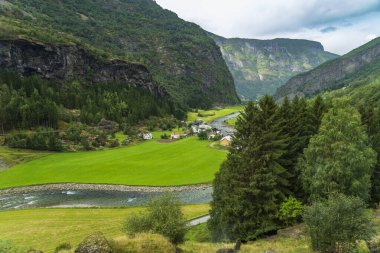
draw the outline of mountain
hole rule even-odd
[[[380,37],[379,37],[352,51],[347,54],[323,64],[310,71],[298,75],[292,78],[283,86],[278,89],[275,95],[277,99],[287,96],[292,97],[296,95],[310,97],[323,91],[334,90],[352,85],[356,88],[369,82],[380,75]]]
[[[283,85],[292,77],[300,73],[311,69],[326,61],[337,57],[337,55],[324,51],[323,46],[318,42],[305,40],[283,39],[263,40],[234,38],[228,39],[211,34],[210,35],[220,47],[224,58],[234,78],[238,95],[244,99],[256,99],[262,95],[267,94],[274,94],[277,88]]]
[[[49,0],[0,0],[0,39],[9,41],[21,39],[54,48],[54,45],[75,45],[86,51],[94,57],[106,62],[118,60],[145,67],[153,82],[168,94],[178,104],[184,108],[191,107],[208,107],[215,104],[237,103],[238,99],[235,91],[233,79],[223,59],[219,49],[212,39],[208,37],[207,33],[195,24],[183,21],[174,13],[163,9],[152,0],[59,0],[55,1]],[[86,65],[81,65],[76,68],[86,68]],[[34,66],[38,69],[44,66]]]

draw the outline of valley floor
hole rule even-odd
[[[98,231],[103,233],[107,238],[111,238],[124,235],[122,228],[125,220],[131,213],[143,211],[145,208],[116,208],[112,209],[108,208],[70,209],[35,209],[4,211],[0,211],[0,240],[10,240],[16,245],[20,247],[27,248],[32,247],[47,252],[53,252],[56,246],[61,243],[68,242],[74,247],[88,235]],[[184,216],[188,219],[202,215],[208,212],[209,207],[206,203],[201,205],[188,205],[183,207]]]
[[[109,150],[88,152],[59,153],[47,155],[35,160],[20,164],[0,172],[0,189],[22,186],[56,183],[88,183],[156,186],[174,186],[210,183],[220,165],[226,157],[227,151],[209,147],[211,142],[198,140],[195,136],[178,141],[167,143],[161,143],[155,140],[147,141],[137,145]]]

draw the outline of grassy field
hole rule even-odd
[[[4,166],[13,166],[13,165],[29,161],[43,157],[48,155],[51,153],[45,152],[40,152],[27,150],[13,149],[8,148],[3,146],[0,146],[0,159],[4,164]]]
[[[238,117],[236,117],[225,121],[226,124],[232,127],[234,127],[237,121]]]
[[[238,112],[243,110],[243,106],[239,105],[240,106],[235,106],[227,107],[222,109],[204,110],[198,110],[198,112],[189,112],[187,118],[188,121],[193,121],[198,119],[202,119],[203,121],[210,122],[216,119],[233,113]],[[202,115],[204,116],[199,116]]]
[[[195,136],[172,143],[160,143],[155,140],[147,141],[137,145],[109,150],[89,152],[61,153],[52,154],[39,159],[17,165],[5,171],[0,171],[0,188],[51,183],[73,182],[80,183],[101,183],[156,186],[185,185],[211,182],[219,166],[226,157],[227,151],[210,148],[208,141],[199,141]]]
[[[122,209],[37,209],[9,211],[0,211],[0,240],[10,240],[16,245],[22,247],[32,247],[47,252],[52,252],[60,243],[67,242],[74,247],[89,234],[98,231],[104,233],[107,238],[111,238],[123,235],[122,228],[125,218],[133,212],[143,211],[143,208],[124,208]],[[188,205],[183,207],[183,211],[187,219],[207,213],[209,209],[209,205],[203,204],[201,205]]]

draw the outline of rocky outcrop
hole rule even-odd
[[[283,39],[263,40],[234,38],[228,39],[211,34],[210,35],[220,47],[224,58],[229,68],[233,75],[238,94],[244,99],[256,99],[265,94],[274,94],[277,88],[283,85],[292,77],[298,74],[311,69],[326,61],[338,56],[325,51],[321,43],[313,41],[289,39]]]
[[[12,70],[23,75],[30,75],[37,74],[49,79],[54,79],[60,81],[69,81],[73,79],[80,79],[88,81],[90,83],[98,83],[121,82],[133,87],[140,87],[149,91],[156,96],[163,96],[167,93],[151,79],[152,77],[147,68],[142,65],[129,63],[124,61],[107,61],[98,59],[88,52],[80,47],[75,45],[57,45],[41,43],[18,39],[19,40],[0,40],[0,68]]]
[[[112,250],[107,240],[102,233],[97,233],[87,237],[80,243],[75,251],[75,253],[112,253]]]
[[[321,65],[318,67],[308,72],[296,76],[292,78],[283,86],[278,89],[275,96],[278,99],[287,96],[291,98],[295,96],[302,96],[309,97],[326,90],[331,90],[338,89],[351,84],[350,80],[353,80],[352,76],[355,75],[366,68],[370,68],[373,63],[380,60],[380,40],[379,38],[341,57]]]
[[[19,194],[25,194],[34,192],[45,191],[57,190],[62,191],[79,191],[83,190],[104,191],[132,192],[147,192],[151,193],[162,192],[180,192],[198,190],[207,190],[213,187],[210,185],[197,185],[175,186],[161,186],[163,187],[155,186],[131,186],[127,185],[105,184],[91,184],[69,183],[48,184],[29,186],[19,187],[4,189],[0,189],[0,196],[4,195]]]

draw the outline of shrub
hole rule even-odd
[[[161,135],[161,139],[169,139],[170,136],[165,133],[166,134]]]
[[[132,237],[126,236],[118,237],[110,241],[110,245],[113,253],[143,253],[147,252],[162,253],[173,253],[177,252],[175,247],[165,238],[161,235],[153,234],[138,234]]]
[[[208,132],[207,131],[203,131],[199,133],[198,134],[198,138],[201,140],[208,140]]]
[[[304,216],[306,226],[306,230],[310,236],[313,249],[322,252],[348,252],[356,247],[358,241],[363,240],[369,241],[374,231],[373,230],[372,215],[370,211],[366,210],[363,201],[357,197],[349,197],[342,194],[338,194],[330,197],[327,201],[314,203],[314,204],[306,209]]]
[[[180,203],[177,197],[169,193],[162,196],[151,199],[148,204],[147,212],[131,215],[126,221],[124,227],[127,233],[132,234],[149,232],[163,235],[169,239],[172,243],[177,244],[183,242],[184,236],[186,232],[186,224],[180,207]]]
[[[12,242],[7,240],[7,241],[0,240],[0,252],[3,253],[3,252],[10,253],[17,253],[21,252],[21,250],[15,246]]]
[[[110,147],[113,148],[121,146],[120,145],[119,141],[117,140],[119,139],[113,139],[115,140],[111,140],[109,144]]]
[[[67,250],[71,250],[72,247],[70,243],[65,242],[63,243],[62,243],[56,247],[54,253],[59,253],[60,251]]]
[[[290,225],[294,224],[299,220],[301,219],[302,213],[304,208],[302,204],[302,203],[292,196],[288,198],[280,205],[279,215],[278,213],[278,215],[279,219],[285,223],[286,225]]]

